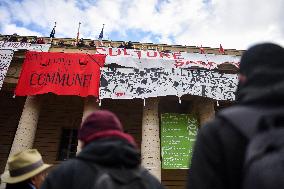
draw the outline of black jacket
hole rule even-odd
[[[193,154],[191,167],[189,171],[187,187],[189,189],[237,189],[241,188],[242,172],[242,167],[244,159],[245,148],[247,144],[247,139],[243,136],[236,130],[223,120],[217,118],[206,125],[199,131]]]
[[[5,189],[33,189],[31,185],[28,181],[23,181],[23,182],[12,184],[6,184],[6,185]]]
[[[241,188],[242,180],[242,172],[246,148],[248,143],[248,139],[240,133],[237,129],[221,118],[217,114],[216,118],[201,128],[199,131],[195,145],[193,154],[191,167],[189,171],[187,187],[189,189],[237,189]],[[236,92],[237,104],[246,107],[251,107],[263,110],[284,109],[284,71],[283,67],[284,59],[284,50],[277,47],[278,51],[273,48],[263,49],[255,48],[258,52],[254,50],[249,51],[244,55],[242,56],[241,65],[246,68],[240,70],[241,73],[246,76],[246,80],[239,83],[238,88]],[[271,51],[275,51],[275,52],[272,57]],[[284,125],[284,121],[283,122],[278,124]]]
[[[75,158],[67,161],[63,163],[53,170],[47,177],[41,188],[44,189],[61,189],[65,188],[72,189],[77,189],[81,188],[88,189],[92,188],[96,179],[97,173],[96,169],[92,168],[95,164],[96,165],[102,166],[121,171],[118,171],[117,173],[119,177],[122,173],[124,179],[130,181],[134,176],[132,170],[140,166],[140,155],[136,149],[125,141],[120,139],[114,138],[110,138],[104,139],[97,140],[91,143],[84,147],[81,153]],[[153,189],[157,188],[163,188],[159,181],[146,170],[143,175]]]

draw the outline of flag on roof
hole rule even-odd
[[[220,53],[224,54],[225,52],[221,44],[220,43],[219,52]]]
[[[103,26],[98,38],[99,40],[99,46],[103,46],[103,42],[102,41],[103,37],[104,23]]]
[[[79,41],[79,39],[80,31],[79,33],[81,22],[79,22],[78,30],[76,39],[76,43],[80,42]]]
[[[55,21],[55,24],[50,34],[50,38],[54,38],[55,37],[55,33],[56,23]]]
[[[104,25],[104,23],[101,31],[99,35],[99,38],[98,39],[102,40],[103,39],[103,35]]]
[[[205,52],[204,48],[203,48],[201,44],[200,49],[200,54],[204,54]]]

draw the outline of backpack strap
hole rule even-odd
[[[239,106],[237,105],[223,110],[218,113],[217,116],[218,117],[224,120],[229,123],[246,137],[249,139],[250,138],[256,133],[258,128],[257,127],[258,123],[264,115],[266,115],[270,113],[275,113],[276,111],[277,110],[272,110],[262,109],[264,108],[259,109],[255,107]]]

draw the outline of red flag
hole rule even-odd
[[[200,49],[200,54],[204,54],[205,52],[204,48],[203,48],[201,44]]]
[[[60,95],[76,95],[84,97],[89,96],[99,96],[100,69],[104,64],[106,55],[96,54],[88,55],[90,54],[69,53],[47,52],[35,52],[27,51],[21,73],[15,93],[18,96],[42,94],[51,92]]]
[[[221,44],[220,43],[219,52],[220,53],[224,54],[225,52]]]

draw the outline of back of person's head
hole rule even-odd
[[[80,140],[86,145],[98,139],[113,137],[122,139],[128,142],[134,146],[136,146],[136,144],[132,136],[129,135],[123,132],[123,127],[120,121],[117,116],[113,113],[109,111],[105,110],[97,110],[91,114],[84,120],[78,133],[78,139]]]
[[[240,80],[237,93],[237,97],[239,102],[244,103],[264,103],[260,101],[267,101],[267,103],[273,103],[273,101],[279,101],[281,98],[283,101],[284,87],[284,49],[280,46],[275,44],[269,43],[264,43],[253,46],[246,51],[242,56],[240,66],[240,76],[246,78]]]
[[[247,50],[242,56],[240,66],[240,73],[248,77],[256,72],[260,74],[264,73],[265,70],[277,70],[282,67],[283,69],[284,67],[283,63],[284,59],[283,48],[280,46],[275,44],[269,43],[262,43],[264,44],[259,44],[252,47]]]

